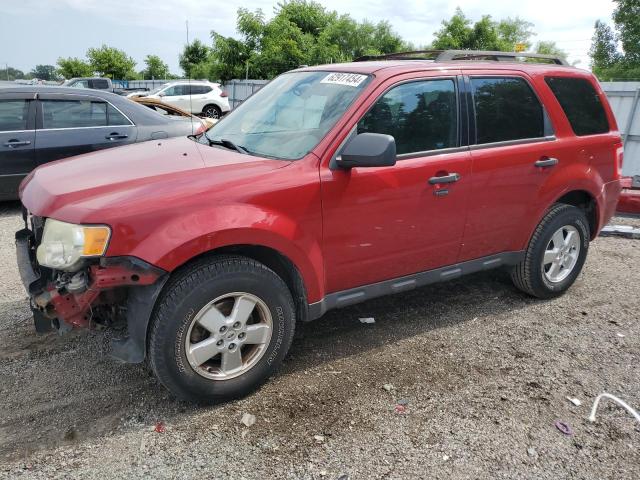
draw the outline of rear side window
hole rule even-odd
[[[419,81],[402,84],[390,90],[381,97],[359,122],[357,128],[357,133],[378,133],[391,135],[395,138],[397,154],[404,154],[428,151],[458,146],[457,137],[457,105],[455,84],[452,79],[439,79],[435,80]]]
[[[587,79],[581,78],[559,77],[545,77],[545,81],[554,94],[565,113],[575,134],[580,136],[605,133],[610,130],[604,108],[598,95],[592,84]]]
[[[110,104],[107,104],[108,125],[112,126],[116,126],[131,125],[130,121],[118,110]]]
[[[107,89],[109,88],[109,84],[107,80],[103,79],[96,79],[94,80],[93,81],[93,88],[98,89]]]
[[[107,103],[87,100],[41,100],[44,129],[65,128],[95,127],[100,126],[107,126]]]
[[[27,127],[28,113],[29,102],[26,100],[0,100],[0,131],[14,131],[25,130]]]
[[[191,92],[193,95],[204,94],[205,94],[211,91],[211,87],[206,86],[202,85],[193,85],[195,86],[191,86]]]
[[[474,98],[477,138],[477,144],[544,137],[544,112],[542,106],[531,88],[524,79],[515,77],[487,78],[471,77],[471,84]]]

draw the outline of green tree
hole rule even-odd
[[[535,52],[539,54],[551,55],[565,59],[567,59],[567,53],[559,47],[557,46],[556,42],[552,41],[539,41],[536,45]]]
[[[225,37],[215,32],[211,32],[213,43],[208,61],[210,78],[216,78],[225,81],[232,78],[243,78],[249,72],[250,77],[268,79],[300,65],[349,61],[360,56],[396,52],[410,47],[391,28],[389,23],[385,21],[375,24],[367,21],[357,22],[348,15],[339,15],[334,11],[328,10],[319,3],[305,0],[293,0],[277,4],[274,10],[274,17],[267,21],[261,10],[252,11],[242,8],[238,9],[237,26],[239,38]]]
[[[591,58],[591,67],[596,75],[602,74],[620,61],[621,56],[617,50],[617,44],[614,32],[608,25],[598,19],[595,24],[595,30],[593,35],[591,48],[589,53]]]
[[[114,79],[129,79],[137,77],[134,69],[136,62],[123,51],[115,48],[104,45],[99,48],[90,48],[87,52],[87,57],[91,67],[98,75],[108,77]]]
[[[162,61],[161,57],[154,55],[147,55],[144,61],[145,61],[146,68],[141,72],[142,78],[151,79],[166,79],[170,76],[169,69],[168,65]]]
[[[12,81],[18,79],[24,79],[25,77],[24,72],[18,69],[5,65],[5,68],[0,68],[0,80]]]
[[[490,15],[485,15],[478,21],[474,23],[466,16],[461,9],[457,8],[455,14],[448,20],[443,21],[441,29],[436,32],[432,46],[436,49],[459,49],[505,51],[514,51],[516,44],[524,44],[527,49],[531,46],[529,39],[533,34],[532,30],[533,24],[517,17],[504,19],[498,22],[494,21]]]
[[[59,78],[55,66],[51,65],[36,65],[32,71],[28,74],[32,78],[36,78],[47,81],[55,80]]]
[[[90,65],[86,61],[73,57],[69,57],[67,58],[59,58],[57,62],[59,74],[66,79],[70,79],[76,77],[87,77],[93,75],[93,71]]]
[[[196,39],[185,47],[179,58],[179,66],[183,69],[185,76],[191,76],[191,69],[196,65],[208,62],[209,58],[209,47],[208,47],[198,39]]]
[[[631,67],[640,67],[640,0],[614,0],[617,5],[613,14],[613,19],[617,30],[624,54],[624,61]]]
[[[614,0],[617,5],[613,15],[615,31],[601,21],[596,22],[590,53],[592,70],[602,80],[635,80],[640,78],[640,0]],[[621,52],[618,48],[618,40],[622,48]]]

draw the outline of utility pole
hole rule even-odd
[[[6,77],[7,81],[11,81],[9,79],[9,76],[8,63],[5,63],[6,71]]]

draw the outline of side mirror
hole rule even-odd
[[[393,166],[396,162],[396,147],[394,137],[386,134],[370,133],[363,133],[357,135],[350,140],[343,149],[341,153],[336,159],[336,164],[341,168],[347,169],[355,167],[374,167]]]
[[[165,92],[159,92],[158,95],[159,97],[163,97],[167,95],[166,94]]]

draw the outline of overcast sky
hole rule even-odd
[[[137,70],[143,69],[143,58],[148,54],[160,55],[174,73],[181,73],[178,64],[178,55],[186,42],[185,21],[189,20],[190,36],[210,44],[209,34],[212,29],[226,36],[236,35],[235,24],[237,7],[244,6],[251,9],[261,8],[269,18],[278,0],[218,0],[212,1],[194,0],[0,0],[0,69],[4,68],[4,63],[27,72],[36,64],[55,64],[58,57],[76,56],[83,58],[88,47],[97,47],[103,44],[123,49],[138,62]],[[484,14],[489,14],[495,19],[518,16],[533,23],[536,34],[532,41],[553,40],[568,53],[570,61],[580,60],[579,67],[588,68],[588,53],[594,23],[598,18],[610,23],[614,4],[609,0],[541,0],[514,2],[507,0],[434,0],[430,1],[410,0],[323,0],[324,5],[341,13],[347,13],[358,20],[367,19],[374,21],[387,19],[398,33],[415,44],[429,44],[443,19],[450,17],[459,5],[468,17],[477,20]]]

